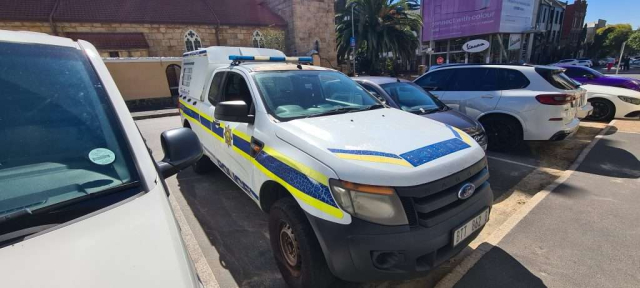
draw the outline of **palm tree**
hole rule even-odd
[[[419,0],[348,0],[345,6],[336,15],[337,50],[339,62],[345,59],[351,54],[350,39],[352,35],[351,5],[355,5],[354,12],[356,47],[357,54],[371,64],[372,73],[381,67],[380,59],[389,52],[394,59],[408,60],[414,55],[419,43],[418,36],[422,23],[419,13],[407,13],[411,9],[416,9]]]

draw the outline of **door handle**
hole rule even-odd
[[[492,95],[484,95],[482,96],[481,97],[481,98],[490,99],[494,98],[494,96]]]

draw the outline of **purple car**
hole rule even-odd
[[[640,80],[623,77],[605,75],[593,69],[587,67],[564,65],[558,66],[566,69],[565,74],[571,78],[579,82],[584,84],[588,84],[608,86],[630,89],[637,91],[640,91]]]

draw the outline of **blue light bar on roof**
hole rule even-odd
[[[265,56],[252,56],[234,55],[230,55],[228,60],[235,61],[250,61],[273,62],[291,62],[308,63],[312,63],[313,61],[312,57],[287,57]]]

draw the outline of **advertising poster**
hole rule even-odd
[[[533,15],[534,0],[422,0],[423,30],[422,37],[423,41],[446,39],[502,32],[507,33],[518,33],[531,29],[531,22]]]

